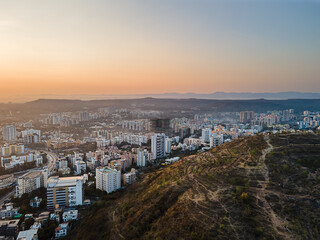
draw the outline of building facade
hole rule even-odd
[[[153,159],[157,159],[165,157],[165,141],[166,135],[162,133],[163,134],[156,134],[151,137],[151,147],[152,155]]]
[[[85,183],[85,176],[76,176],[74,177],[52,177],[48,179],[47,194],[47,207],[49,210],[54,209],[57,204],[62,207],[66,206],[69,207],[81,205],[83,204],[84,193],[83,188],[83,183]]]
[[[109,193],[113,192],[121,188],[121,172],[118,170],[107,167],[100,167],[96,168],[96,188],[106,192]]]
[[[36,189],[40,188],[41,187],[46,187],[48,175],[47,170],[39,170],[35,171],[31,171],[19,177],[17,182],[16,191],[16,195],[17,197],[20,196],[25,193],[29,193]]]
[[[11,125],[8,125],[4,127],[3,130],[3,139],[6,141],[12,141],[16,139],[16,129],[15,127]]]

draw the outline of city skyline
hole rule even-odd
[[[10,1],[0,1],[0,53],[2,57],[0,68],[1,102],[27,98],[31,96],[70,95],[111,95],[156,94],[168,92],[187,93],[185,92],[208,93],[219,91],[232,92],[274,92],[291,91],[320,92],[320,71],[318,67],[320,56],[319,1],[177,1],[144,1],[94,1],[89,3],[84,1],[30,1],[26,2]]]

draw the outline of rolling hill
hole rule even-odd
[[[68,238],[75,239],[320,239],[320,187],[319,172],[320,136],[315,134],[284,134],[277,136],[254,136],[237,140],[222,145],[208,152],[186,157],[172,165],[144,175],[141,180],[130,186],[124,191],[102,197],[85,213],[82,219],[73,230]]]

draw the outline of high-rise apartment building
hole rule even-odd
[[[46,187],[47,183],[48,174],[47,170],[39,170],[35,171],[31,171],[19,177],[17,182],[16,191],[16,196],[20,196],[25,193],[29,193],[41,187]]]
[[[282,119],[282,121],[286,122],[290,120],[290,110],[283,110]]]
[[[121,188],[121,172],[115,169],[107,167],[100,167],[96,168],[96,188],[106,192],[109,193],[113,192]]]
[[[28,129],[29,130],[25,130],[21,132],[22,136],[22,139],[23,137],[25,143],[27,144],[36,143],[40,141],[41,137],[41,132],[40,130]]]
[[[166,135],[162,133],[163,134],[156,134],[151,137],[151,145],[152,157],[153,159],[157,159],[165,157],[165,141]]]
[[[210,137],[212,132],[212,129],[208,128],[204,128],[203,130],[202,128],[202,134],[201,139],[202,137],[202,142],[207,143],[211,142],[210,141]]]
[[[216,147],[222,144],[223,144],[223,134],[213,134],[210,138],[210,145],[211,149],[212,147]]]
[[[7,156],[19,154],[24,154],[25,151],[24,146],[25,145],[7,145],[9,146],[5,146],[1,148],[1,152],[2,156]]]
[[[83,188],[83,184],[86,180],[85,176],[76,176],[74,177],[49,177],[47,185],[47,207],[49,210],[54,209],[57,204],[62,207],[67,206],[71,206],[69,207],[81,205],[83,204],[84,193]]]
[[[8,125],[4,127],[3,130],[3,139],[6,141],[11,141],[16,139],[16,129],[15,127],[11,125]]]
[[[166,154],[170,154],[171,153],[172,139],[170,138],[165,138],[165,152]]]
[[[170,123],[170,119],[151,119],[150,122],[150,128],[152,132],[159,133],[165,133],[167,135],[171,135]]]
[[[148,154],[147,150],[138,149],[137,152],[137,166],[142,167],[146,166],[146,161],[148,158]]]
[[[136,180],[136,172],[134,168],[133,167],[129,173],[127,173],[123,174],[123,181],[125,185],[129,185],[135,182]]]
[[[240,112],[240,122],[245,123],[250,123],[254,118],[254,112],[252,111],[244,111]]]

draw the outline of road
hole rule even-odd
[[[57,154],[52,152],[44,151],[47,155],[48,159],[48,163],[47,165],[49,172],[52,172],[55,168],[56,162],[58,159],[58,158]]]
[[[16,191],[14,187],[14,191],[13,189],[12,191],[8,193],[4,196],[2,197],[1,195],[0,202],[0,206],[2,206],[6,200],[10,200],[13,195],[14,195]]]
[[[54,171],[56,162],[58,158],[57,154],[56,154],[52,152],[44,151],[47,154],[48,160],[47,166],[49,171],[49,176],[51,172]],[[4,196],[0,196],[0,206],[2,206],[6,200],[10,200],[13,195],[14,195],[16,191],[14,188],[14,190],[10,192]],[[32,170],[36,170],[34,169],[30,169],[23,171],[14,173],[14,175],[16,178]]]

